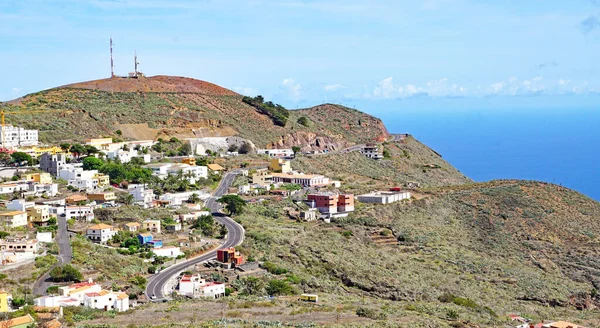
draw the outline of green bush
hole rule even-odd
[[[308,127],[309,125],[309,121],[307,117],[303,116],[299,118],[298,117],[297,123],[298,123],[304,126]]]
[[[285,126],[286,122],[289,117],[289,112],[282,106],[278,104],[274,104],[272,101],[265,102],[262,96],[259,95],[253,98],[245,96],[242,100],[245,103],[257,109],[261,113],[269,116],[274,123],[279,126]]]
[[[376,311],[376,310],[369,308],[360,307],[356,310],[356,314],[361,317],[364,317],[369,318],[375,320],[385,320],[387,319],[387,315],[385,313]]]
[[[273,263],[271,262],[266,262],[263,264],[263,268],[269,272],[269,273],[277,275],[284,274],[288,272],[288,270],[284,268],[278,267]]]
[[[277,280],[273,279],[275,280],[270,280],[267,284],[265,288],[268,294],[273,296],[280,295],[291,295],[295,294],[294,288],[285,281],[283,280]]]

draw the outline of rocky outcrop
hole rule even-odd
[[[282,148],[291,148],[295,146],[301,147],[302,151],[315,150],[326,150],[335,151],[352,145],[340,136],[324,136],[311,132],[302,131],[282,136],[278,140],[267,145],[267,148],[279,149]]]

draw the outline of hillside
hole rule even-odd
[[[53,142],[72,140],[81,141],[87,138],[106,136],[119,137],[116,130],[120,130],[125,138],[142,139],[172,136],[183,138],[225,136],[238,136],[250,140],[258,147],[282,147],[301,146],[307,149],[340,149],[350,145],[386,139],[389,134],[380,120],[366,114],[337,105],[325,105],[302,111],[289,111],[289,118],[284,126],[276,126],[268,116],[257,111],[254,107],[242,102],[242,96],[232,91],[207,82],[181,77],[157,76],[137,79],[114,78],[78,83],[34,93],[5,104],[7,112],[6,123],[39,129],[42,141]],[[298,119],[304,116],[305,124],[298,123]],[[320,117],[327,112],[326,121]]]
[[[599,324],[598,317],[600,270],[599,254],[600,204],[580,194],[554,185],[532,182],[507,180],[438,188],[428,192],[428,198],[385,206],[358,204],[356,213],[333,224],[296,223],[286,218],[286,208],[294,208],[292,203],[265,203],[253,206],[241,219],[249,236],[243,245],[249,254],[272,262],[298,276],[298,289],[322,294],[325,302],[359,306],[366,303],[377,313],[385,313],[388,322],[403,322],[402,327],[459,327],[458,322],[470,322],[481,327],[500,327],[507,322],[506,313],[520,313],[536,320],[565,319],[595,327]],[[373,240],[388,230],[400,245],[377,245]]]

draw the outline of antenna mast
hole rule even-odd
[[[138,68],[137,70],[138,64],[136,51],[134,51],[134,68],[136,78],[138,75]]]
[[[110,38],[110,52],[111,70],[111,78],[114,77],[114,70],[113,53],[113,45],[112,38]]]

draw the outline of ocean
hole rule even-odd
[[[592,109],[560,109],[508,110],[504,109],[476,110],[472,109],[444,110],[427,109],[411,110],[402,109],[398,111],[389,110],[372,113],[382,119],[391,133],[409,133],[442,155],[444,159],[475,181],[483,181],[512,178],[550,182],[576,190],[596,200],[600,200],[600,111]]]

